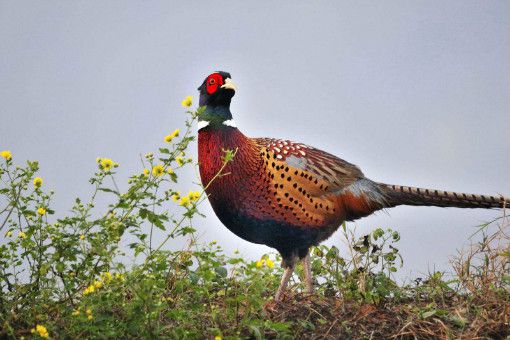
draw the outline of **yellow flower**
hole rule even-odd
[[[192,100],[193,100],[192,96],[187,96],[181,103],[183,107],[188,108],[192,105]]]
[[[181,129],[175,129],[172,133],[164,137],[165,142],[170,143],[175,137],[179,136],[180,130]]]
[[[22,232],[19,232],[18,237],[21,239],[25,239],[27,237],[26,233]]]
[[[180,199],[180,192],[176,192],[176,193],[172,195],[172,199],[175,203],[176,202]]]
[[[40,337],[44,338],[48,338],[49,336],[49,334],[45,326],[40,325],[36,325],[35,329],[33,329],[32,328],[31,333],[38,333]]]
[[[115,276],[115,278],[121,281],[124,281],[124,275],[119,273],[116,273]]]
[[[84,240],[85,239],[85,235],[83,234],[82,234],[79,236],[80,240]]]
[[[185,196],[181,198],[179,202],[179,205],[187,207],[190,203],[190,199],[189,196]]]
[[[0,156],[7,160],[7,161],[11,159],[12,157],[12,155],[10,151],[5,150],[0,152]]]
[[[108,158],[103,158],[105,159],[100,158],[100,165],[101,169],[108,171],[114,166],[114,164],[112,160]]]
[[[95,289],[94,285],[90,285],[85,289],[83,294],[86,295],[93,293],[95,290]]]
[[[177,156],[176,159],[176,161],[179,166],[183,166],[184,164],[184,160],[182,156]]]
[[[37,213],[41,216],[45,215],[46,213],[46,209],[42,207],[40,207],[39,209],[38,207]]]
[[[150,171],[146,168],[143,169],[143,174],[147,176],[148,174],[149,176]]]
[[[93,320],[92,310],[89,307],[86,311],[88,321]]]
[[[222,340],[222,337],[220,336],[215,336],[214,340]]]
[[[104,282],[108,282],[112,280],[112,276],[110,272],[105,272],[101,274],[101,276]]]
[[[98,289],[102,288],[103,284],[101,281],[98,281],[96,279],[93,283],[94,287],[97,289]]]
[[[9,231],[4,235],[7,237],[11,237],[13,233],[11,232],[13,231]]]
[[[200,197],[201,196],[200,192],[196,191],[190,191],[188,195],[188,197],[189,197],[191,201],[197,201]]]
[[[74,316],[78,316],[82,313],[78,310],[76,310],[72,312],[72,315]]]
[[[156,177],[163,175],[164,171],[164,166],[160,164],[153,167],[152,171],[152,175]]]
[[[168,168],[167,169],[167,173],[171,175],[172,174],[174,173],[173,169],[170,167]]]
[[[261,268],[264,266],[268,267],[269,268],[274,268],[275,265],[274,262],[265,255],[262,258],[256,262],[256,266],[257,268]]]
[[[33,183],[34,187],[39,188],[42,186],[43,182],[42,178],[38,177],[36,177],[33,181]]]

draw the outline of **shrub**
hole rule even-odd
[[[37,177],[38,163],[30,160],[23,166],[18,165],[9,151],[0,152],[0,251],[0,336],[14,338],[28,337],[57,338],[216,338],[312,337],[320,334],[325,338],[352,337],[431,336],[437,334],[448,336],[508,336],[509,285],[508,242],[493,243],[502,239],[487,235],[478,248],[456,262],[458,278],[446,283],[441,273],[435,273],[415,286],[399,287],[391,278],[403,261],[396,246],[401,236],[395,230],[378,228],[360,238],[344,224],[341,233],[349,253],[342,257],[336,247],[320,246],[312,249],[312,268],[318,292],[312,297],[306,296],[301,282],[293,278],[286,301],[277,306],[271,301],[283,270],[274,263],[281,260],[277,254],[265,254],[257,261],[246,261],[237,252],[228,257],[216,242],[200,243],[192,222],[205,198],[204,190],[181,193],[176,188],[181,170],[195,165],[185,152],[194,138],[190,130],[202,110],[189,111],[184,131],[177,130],[164,137],[165,147],[142,157],[143,169],[130,177],[125,192],[118,189],[115,178],[118,164],[109,158],[97,158],[97,172],[90,179],[93,194],[86,200],[77,198],[68,216],[58,216],[52,209],[53,192],[46,192],[43,178]],[[224,150],[224,166],[234,159],[236,150]],[[109,202],[104,209],[96,206],[100,195],[105,196]],[[184,246],[180,249],[168,248],[170,239]],[[191,106],[191,98],[186,98],[182,105]],[[134,258],[133,265],[126,265],[128,256]],[[490,327],[479,327],[480,322],[490,322]],[[499,236],[508,235],[500,228]],[[461,289],[452,289],[456,283]]]

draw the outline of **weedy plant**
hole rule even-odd
[[[282,260],[275,254],[265,254],[257,261],[246,261],[238,252],[228,256],[216,242],[201,243],[194,227],[194,217],[200,214],[198,208],[205,199],[204,189],[182,193],[176,189],[180,172],[196,165],[186,152],[194,137],[191,131],[201,110],[190,110],[192,99],[188,97],[183,101],[188,117],[182,132],[178,129],[164,137],[165,147],[142,156],[143,169],[129,178],[127,189],[120,191],[116,183],[117,163],[108,158],[97,158],[97,171],[90,180],[92,194],[87,200],[77,198],[68,216],[59,216],[52,209],[53,192],[46,192],[43,178],[37,177],[38,163],[30,160],[23,166],[17,164],[9,150],[0,153],[0,338],[215,338],[298,338],[309,337],[338,338],[447,336],[508,336],[509,295],[508,226],[499,228],[497,237],[487,233],[478,247],[456,261],[457,279],[446,283],[441,273],[435,273],[416,286],[399,287],[391,277],[403,262],[396,245],[401,237],[395,230],[378,228],[369,234],[359,237],[344,224],[340,232],[349,254],[341,256],[338,248],[321,245],[312,250],[312,265],[317,291],[313,296],[306,296],[301,282],[295,280],[289,296],[279,305],[272,304],[272,295],[277,288],[282,270],[276,263]],[[224,150],[223,167],[215,178],[229,175],[222,170],[235,158],[236,150]],[[100,195],[109,202],[105,209],[96,207]],[[182,247],[176,250],[169,246],[170,240],[178,240]],[[126,253],[135,258],[134,265],[126,265]],[[491,302],[490,307],[485,306],[488,296]],[[482,326],[492,318],[490,327]]]
[[[373,232],[356,239],[356,228],[348,229],[345,223],[341,226],[341,235],[349,252],[347,259],[341,256],[338,248],[334,246],[330,248],[323,245],[316,247],[314,251],[315,257],[311,268],[326,282],[322,286],[327,295],[340,294],[347,299],[378,303],[383,299],[399,293],[398,287],[392,279],[392,274],[396,272],[398,267],[402,266],[403,261],[395,244],[401,239],[399,233],[390,229],[377,228]]]
[[[57,217],[51,207],[53,192],[46,193],[43,178],[37,177],[38,163],[30,161],[24,166],[16,165],[10,151],[1,152],[0,174],[1,182],[0,231],[3,237],[0,246],[0,335],[11,337],[152,337],[156,336],[185,337],[201,337],[205,334],[219,336],[233,319],[239,325],[260,324],[253,315],[258,314],[262,307],[262,297],[268,288],[277,284],[274,278],[274,256],[265,255],[257,262],[247,262],[237,256],[227,257],[218,244],[199,244],[193,225],[193,217],[199,214],[198,207],[204,200],[204,188],[184,194],[174,189],[181,170],[195,164],[186,154],[189,144],[196,138],[190,133],[194,123],[203,110],[187,110],[186,131],[177,130],[163,138],[168,146],[160,148],[158,154],[148,153],[143,157],[144,169],[129,178],[127,190],[120,192],[115,177],[118,164],[109,158],[96,158],[98,170],[89,181],[93,188],[92,196],[86,200],[77,198],[69,216]],[[123,259],[126,250],[120,247],[121,241],[127,241],[137,264],[127,268]],[[99,195],[107,195],[111,202],[104,213],[96,210],[96,203]],[[224,150],[223,167],[215,177],[224,176],[223,169],[235,156],[236,150]],[[168,250],[167,243],[173,239],[181,239],[185,249]],[[264,327],[274,327],[269,320],[261,320]],[[189,109],[192,100],[188,97],[182,103]],[[163,237],[153,237],[158,228]]]

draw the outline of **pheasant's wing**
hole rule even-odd
[[[306,145],[289,141],[265,138],[252,139],[260,152],[260,156],[264,159],[264,182],[268,184],[270,197],[267,205],[261,205],[263,212],[269,215],[274,220],[282,220],[288,223],[305,227],[330,227],[345,217],[343,206],[338,197],[343,190],[364,176],[358,167],[330,154]]]
[[[295,168],[304,172],[304,177],[308,172],[308,176],[316,176],[316,180],[324,182],[323,193],[334,192],[341,191],[359,179],[364,178],[364,174],[357,166],[326,152],[304,144],[286,140],[267,138],[254,138],[255,143],[259,146],[261,153],[265,152],[272,160],[269,165],[274,161],[286,163],[290,167]]]

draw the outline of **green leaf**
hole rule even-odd
[[[147,209],[143,208],[142,208],[140,209],[139,210],[139,215],[142,219],[146,219],[157,227],[162,230],[166,230],[163,221],[168,221],[168,218],[164,215],[159,215]]]
[[[421,317],[424,319],[428,318],[432,316],[436,315],[436,310],[430,310],[432,311],[428,311],[421,314]]]
[[[267,322],[267,327],[272,329],[276,331],[286,331],[289,329],[290,325],[286,323],[276,322]]]
[[[146,209],[139,209],[139,215],[142,219],[146,219],[147,217],[147,215],[149,211]]]
[[[101,188],[101,187],[97,189],[100,191],[116,194],[114,195],[118,195],[120,194],[116,191],[108,188]]]
[[[185,227],[184,227],[180,229],[179,234],[183,235],[183,236],[188,234],[193,233],[197,230],[192,227],[189,226]]]
[[[117,208],[126,209],[128,209],[130,206],[127,202],[123,201],[121,203],[120,201],[117,205]]]
[[[214,268],[214,269],[217,275],[219,275],[219,276],[224,278],[227,277],[228,273],[226,268],[224,267],[218,267]]]
[[[455,316],[453,316],[449,319],[458,327],[464,327],[466,324],[466,320],[463,318]]]
[[[57,263],[56,268],[57,272],[61,272],[60,273],[64,272],[65,266],[62,262],[58,262],[60,263]]]
[[[250,325],[249,328],[250,328],[255,339],[259,340],[263,339],[262,333],[261,332],[258,326]]]

